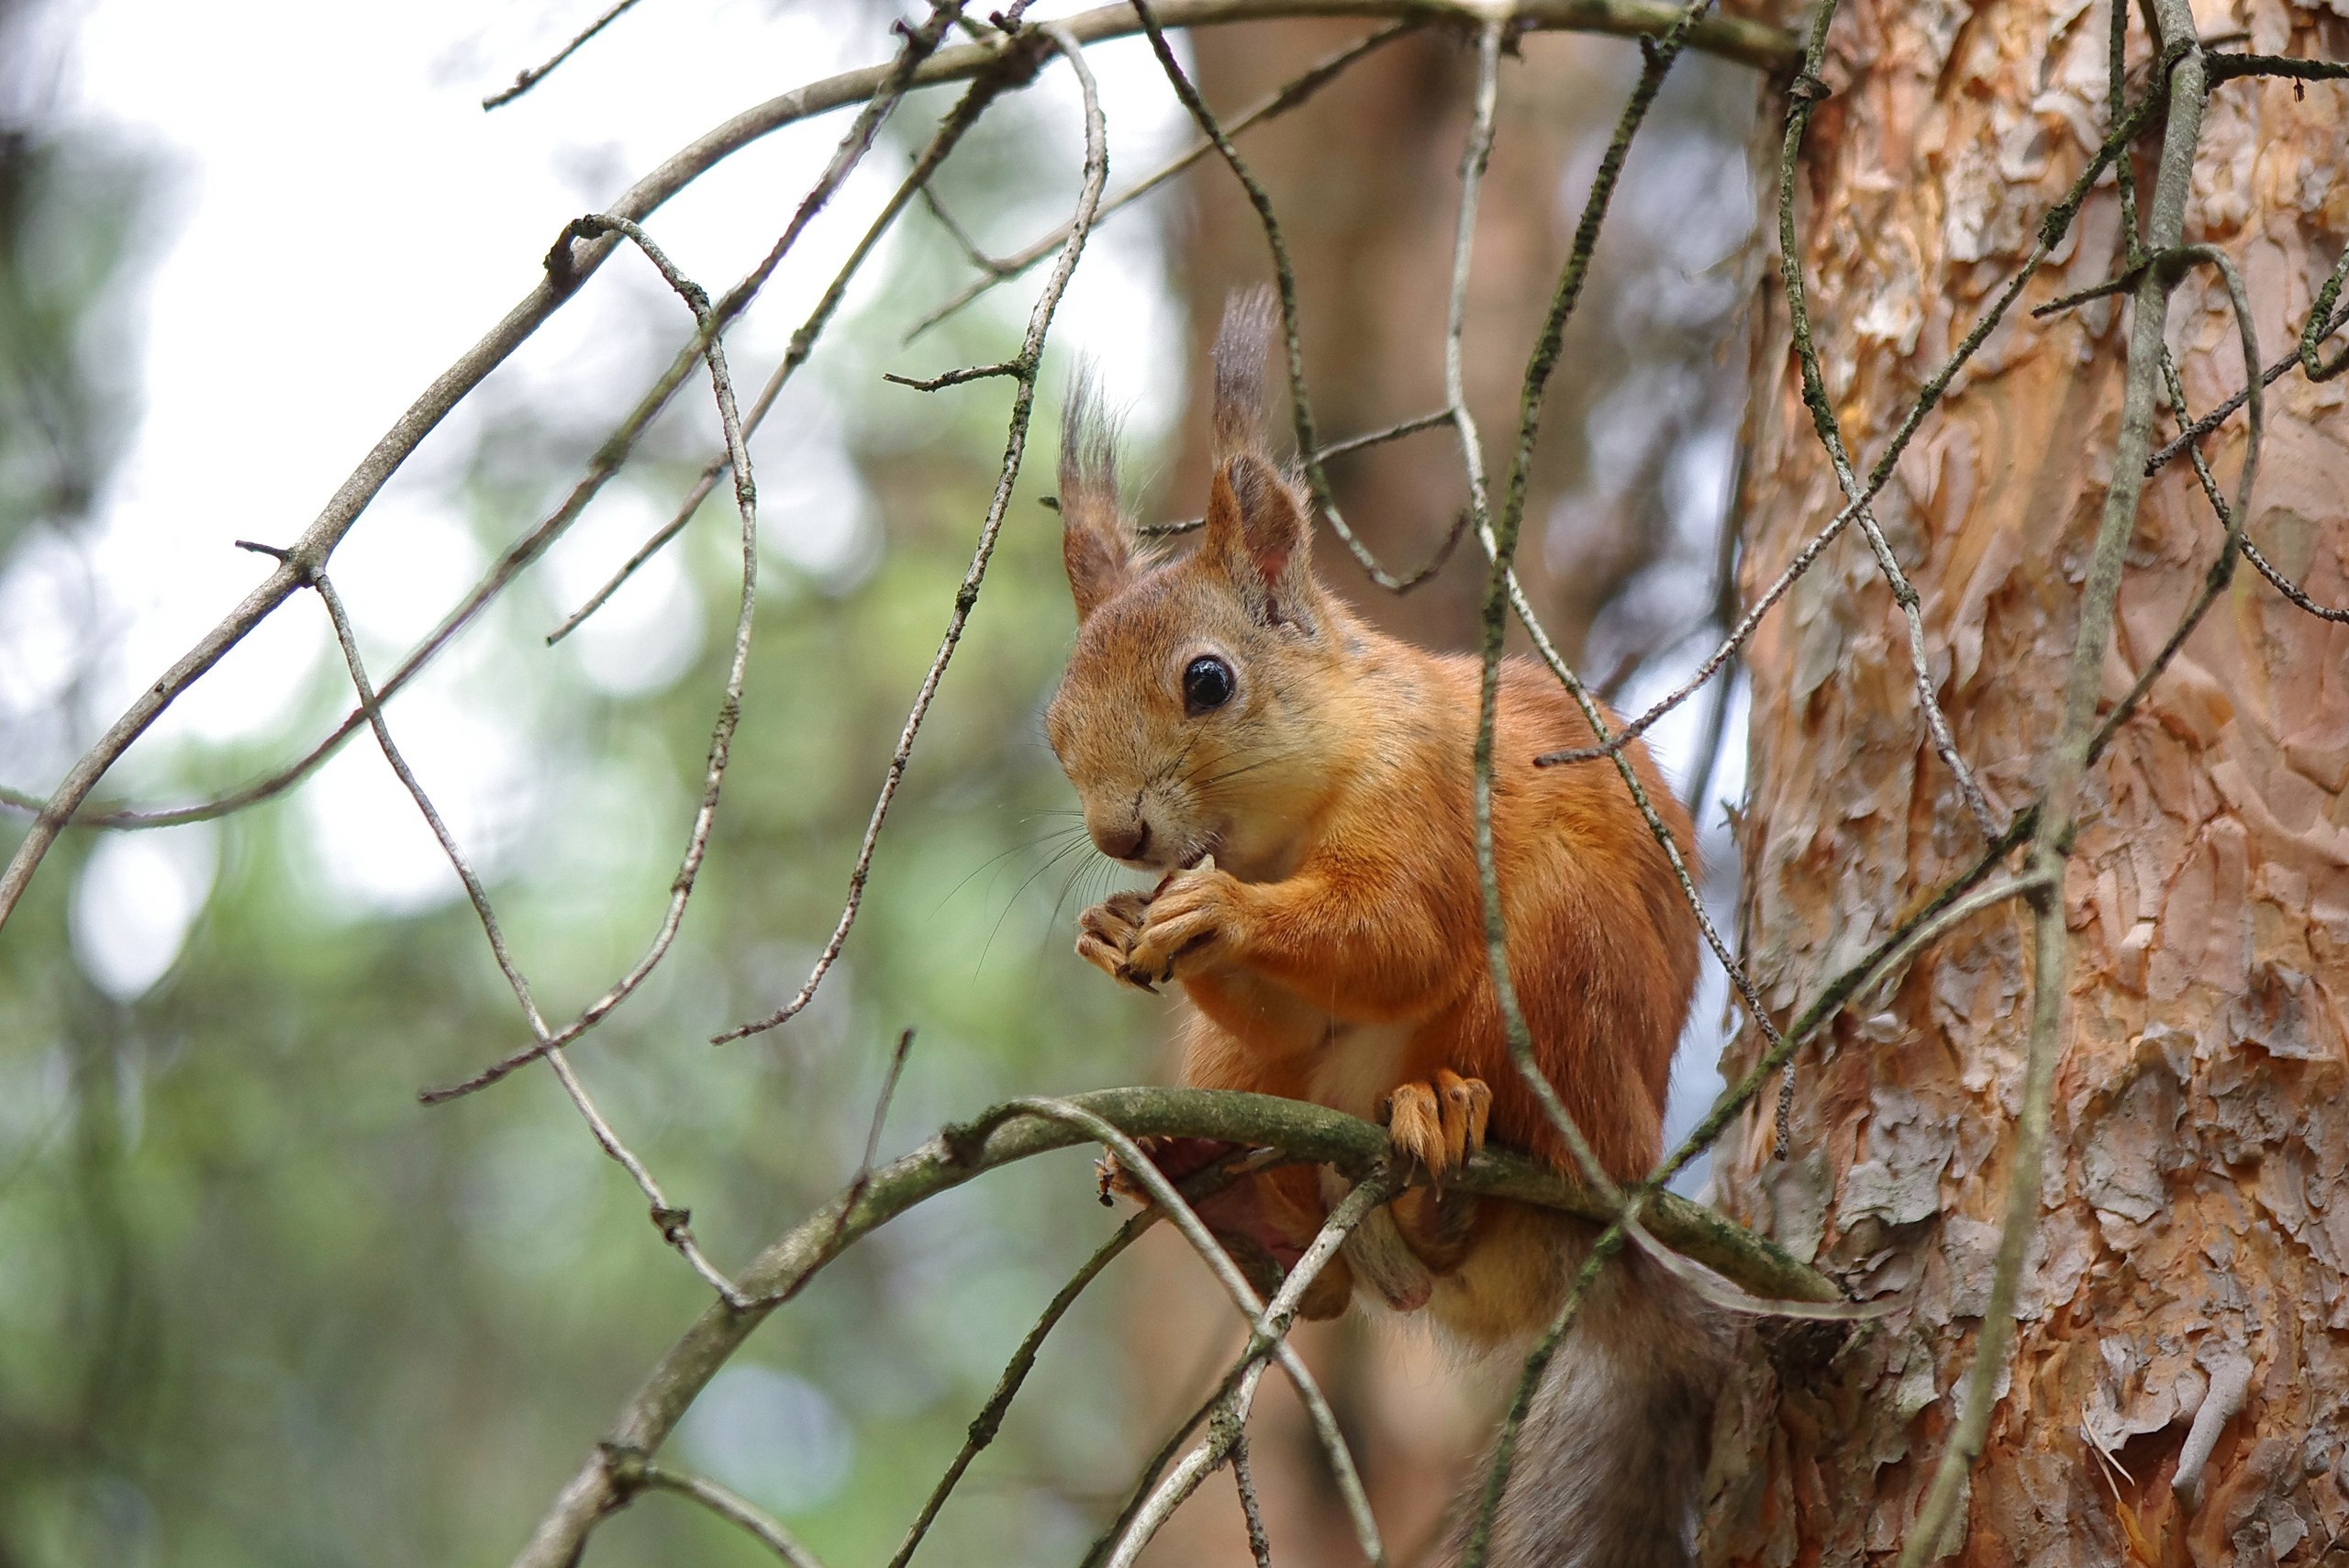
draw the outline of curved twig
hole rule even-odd
[[[1045,340],[1052,319],[1088,238],[1108,178],[1106,128],[1095,80],[1074,34],[1061,24],[1044,23],[1032,29],[1052,40],[1077,77],[1084,103],[1086,146],[1084,182],[1069,239],[1031,313],[1020,352],[1012,363],[1014,392],[1005,451],[994,494],[939,648],[919,687],[886,772],[852,868],[847,897],[833,931],[798,993],[771,1014],[718,1034],[712,1043],[729,1041],[780,1026],[806,1007],[840,954],[858,914],[880,833],[939,684],[961,639],[992,557],[1020,469]]]
[[[790,1568],[822,1568],[822,1563],[775,1518],[729,1489],[698,1476],[640,1461],[631,1463],[626,1456],[614,1456],[615,1472],[619,1483],[629,1494],[646,1489],[665,1491],[686,1497],[744,1530],[765,1545]]]
[[[1256,1335],[1242,1356],[1236,1386],[1215,1404],[1210,1439],[1197,1447],[1138,1508],[1117,1539],[1108,1558],[1108,1568],[1130,1568],[1159,1528],[1212,1471],[1229,1459],[1234,1462],[1251,1537],[1260,1564],[1268,1553],[1244,1464],[1245,1426],[1267,1355],[1294,1357],[1286,1341],[1305,1293],[1370,1211],[1393,1196],[1399,1184],[1393,1165],[1375,1170],[1339,1202],[1264,1311]],[[1342,1459],[1341,1487],[1365,1557],[1378,1568],[1385,1568],[1385,1551],[1333,1421],[1323,1440],[1334,1462]]]
[[[1008,58],[1006,68],[979,76],[943,119],[897,189],[871,221],[818,302],[791,338],[785,354],[760,391],[743,422],[746,439],[763,425],[785,384],[810,355],[852,281],[916,193],[927,189],[927,182],[994,99],[1025,75],[1025,64]],[[607,581],[545,638],[550,645],[561,641],[605,604],[639,570],[686,527],[729,467],[723,451],[707,463],[667,522],[654,531]]]
[[[1064,243],[1069,230],[1066,224],[1005,258],[987,257],[947,214],[925,184],[923,193],[935,214],[982,274],[907,330],[902,340],[907,345],[1003,283],[1022,274]],[[1362,58],[1418,28],[1414,20],[1395,21],[1331,53],[1236,117],[1226,129],[1233,137],[1301,106]],[[1217,150],[1212,140],[1205,139],[1102,204],[1101,220],[1152,193]]]
[[[1390,1159],[1371,1171],[1330,1217],[1311,1247],[1285,1280],[1271,1306],[1261,1301],[1233,1260],[1168,1178],[1127,1134],[1097,1112],[1065,1100],[1029,1096],[1008,1103],[1010,1109],[1063,1122],[1100,1141],[1169,1218],[1250,1322],[1252,1333],[1241,1393],[1233,1397],[1237,1418],[1243,1421],[1255,1374],[1267,1356],[1280,1364],[1305,1407],[1327,1456],[1365,1556],[1379,1568],[1386,1568],[1383,1546],[1350,1448],[1322,1392],[1286,1337],[1303,1293],[1360,1218],[1400,1186]],[[1126,1568],[1141,1541],[1137,1540],[1112,1556],[1119,1568]]]
[[[1925,419],[1997,327],[2066,234],[2096,182],[2134,139],[2160,101],[2162,88],[2128,109],[2064,195],[2042,218],[2032,253],[1939,369],[1926,381],[1869,472],[1859,501],[1872,503],[1894,473],[1897,462]],[[1833,517],[1796,553],[1717,648],[1683,683],[1621,728],[1603,744],[1546,754],[1535,760],[1542,767],[1576,763],[1609,756],[1635,740],[1708,684],[1738,654],[1766,616],[1858,514],[1858,504],[1848,498]]]
[[[611,1451],[648,1456],[656,1452],[694,1397],[763,1319],[861,1237],[914,1206],[999,1166],[1090,1140],[1067,1122],[999,1106],[971,1122],[949,1128],[907,1156],[874,1171],[861,1194],[834,1197],[760,1254],[739,1274],[748,1308],[713,1305],[662,1357],[624,1407],[606,1440],[560,1493],[515,1561],[517,1568],[558,1568],[570,1562],[597,1522],[622,1502],[609,1465]],[[1324,1107],[1274,1096],[1195,1090],[1127,1088],[1072,1095],[1063,1102],[1106,1119],[1128,1136],[1196,1137],[1280,1150],[1288,1156],[1328,1164],[1358,1181],[1386,1159],[1390,1145],[1385,1129]],[[1758,1295],[1813,1300],[1841,1299],[1835,1284],[1770,1242],[1675,1195],[1657,1192],[1645,1198],[1644,1221],[1659,1238]],[[1447,1187],[1538,1204],[1600,1220],[1609,1212],[1572,1180],[1516,1155],[1490,1148],[1446,1177]]]
[[[498,1062],[462,1084],[421,1095],[426,1104],[436,1104],[494,1084],[540,1055],[551,1059],[627,999],[662,960],[678,933],[707,852],[739,719],[750,654],[756,600],[757,525],[755,489],[742,425],[723,352],[719,323],[705,291],[680,272],[654,241],[632,220],[592,214],[573,221],[558,249],[575,238],[593,239],[607,232],[622,233],[640,249],[694,312],[718,408],[740,522],[740,580],[737,619],[724,686],[707,755],[702,791],[663,915],[651,943],[636,963],[559,1033],[551,1033],[532,1013],[534,1044]],[[573,1076],[558,1062],[558,1073],[568,1087]],[[655,1199],[656,1212],[667,1207]]]
[[[47,801],[39,804],[30,828],[0,873],[0,927],[5,925],[60,831],[73,820],[96,783],[163,712],[319,570],[389,478],[449,412],[538,329],[606,260],[619,239],[616,230],[590,239],[559,241],[539,283],[478,342],[433,381],[376,443],[265,580],[132,702],[72,766]],[[679,152],[631,186],[605,216],[639,222],[715,164],[785,124],[852,103],[869,103],[833,161],[854,162],[888,108],[918,75],[917,67],[930,55],[963,0],[943,0],[921,28],[910,31],[896,61],[815,83],[736,116]],[[772,271],[795,231],[829,197],[829,189],[819,181],[762,271]],[[358,726],[354,717],[301,766],[304,772]],[[702,351],[698,344],[679,359],[685,366]]]
[[[2194,246],[2180,253],[2221,270],[2236,320],[2251,391],[2245,457],[2232,506],[2220,494],[2208,462],[2198,447],[2188,448],[2197,479],[2222,529],[2221,550],[2206,574],[2203,585],[2166,640],[2097,730],[2092,750],[2099,751],[2127,720],[2232,580],[2236,556],[2255,552],[2245,536],[2246,510],[2264,440],[2264,405],[2257,383],[2258,354],[2255,329],[2243,282],[2232,261],[2210,246]],[[2186,409],[2185,394],[2173,357],[2165,342],[2159,364],[2174,408],[2183,420]]]
[[[638,4],[640,0],[617,0],[609,8],[566,43],[559,51],[538,66],[521,70],[508,87],[482,100],[481,106],[485,111],[493,110],[521,96],[561,66],[574,53],[622,15]]]

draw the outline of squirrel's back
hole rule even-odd
[[[1543,1067],[1602,1162],[1618,1181],[1641,1179],[1657,1162],[1672,1062],[1699,962],[1698,923],[1664,849],[1610,759],[1540,768],[1536,757],[1592,745],[1597,738],[1579,706],[1546,668],[1520,656],[1503,662],[1496,725],[1493,840],[1513,984]],[[1492,1087],[1492,1136],[1566,1169],[1568,1153],[1508,1054],[1485,951],[1473,827],[1473,766],[1482,666],[1473,655],[1431,653],[1369,629],[1339,611],[1360,675],[1346,723],[1374,740],[1372,766],[1353,770],[1330,816],[1342,852],[1408,862],[1407,876],[1462,955],[1461,994],[1431,1051],[1449,1053],[1439,1064],[1481,1077]],[[1624,749],[1634,775],[1693,878],[1698,864],[1689,817],[1642,744]]]

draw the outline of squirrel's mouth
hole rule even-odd
[[[1202,863],[1211,861],[1220,848],[1220,835],[1210,831],[1202,837],[1193,849],[1178,859],[1174,870],[1185,871],[1197,869]]]

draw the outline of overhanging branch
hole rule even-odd
[[[663,1355],[548,1511],[515,1562],[515,1568],[558,1568],[572,1562],[598,1520],[625,1502],[625,1485],[612,1473],[609,1454],[654,1454],[691,1402],[765,1317],[860,1238],[915,1206],[1000,1166],[1089,1140],[1068,1124],[1003,1106],[943,1132],[821,1207],[763,1251],[736,1276],[749,1307],[714,1304]],[[1070,1104],[1103,1118],[1129,1136],[1198,1137],[1278,1150],[1286,1155],[1330,1165],[1358,1180],[1379,1165],[1390,1147],[1384,1129],[1309,1103],[1252,1094],[1144,1087],[1108,1089],[1067,1097]],[[1651,1235],[1760,1296],[1823,1302],[1844,1299],[1834,1282],[1717,1213],[1666,1191],[1644,1197],[1641,1220]],[[1611,1217],[1608,1207],[1568,1177],[1509,1152],[1490,1148],[1445,1178],[1453,1189],[1529,1202],[1602,1222]]]

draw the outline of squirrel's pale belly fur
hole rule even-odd
[[[1120,980],[1144,987],[1177,980],[1190,1000],[1183,1075],[1193,1085],[1281,1095],[1376,1119],[1390,1111],[1396,1148],[1439,1174],[1487,1138],[1571,1170],[1564,1143],[1508,1053],[1486,943],[1472,797],[1481,673],[1477,660],[1432,653],[1373,630],[1313,577],[1305,498],[1264,456],[1257,402],[1270,316],[1263,299],[1229,312],[1216,354],[1216,473],[1197,543],[1159,561],[1138,557],[1119,507],[1107,434],[1080,387],[1063,432],[1060,505],[1080,632],[1046,729],[1104,852],[1164,874],[1152,893],[1118,895],[1083,916],[1078,953]],[[1698,925],[1667,856],[1610,762],[1538,768],[1535,758],[1596,740],[1580,708],[1543,668],[1515,659],[1502,665],[1494,738],[1492,836],[1511,980],[1540,1068],[1610,1174],[1633,1182],[1656,1163],[1672,1058],[1697,978]],[[1684,1562],[1723,1338],[1673,1279],[1629,1248],[1604,1273],[1544,1381],[1495,1527],[1493,1568],[1674,1568]],[[1307,1316],[1330,1316],[1357,1286],[1477,1346],[1520,1342],[1551,1320],[1592,1239],[1588,1224],[1528,1206],[1440,1189],[1409,1190],[1363,1225],[1304,1298]],[[1263,1280],[1290,1264],[1323,1222],[1330,1200],[1321,1173],[1293,1166],[1248,1177],[1201,1207],[1203,1218]],[[1694,866],[1691,823],[1641,745],[1623,751],[1679,853]]]

